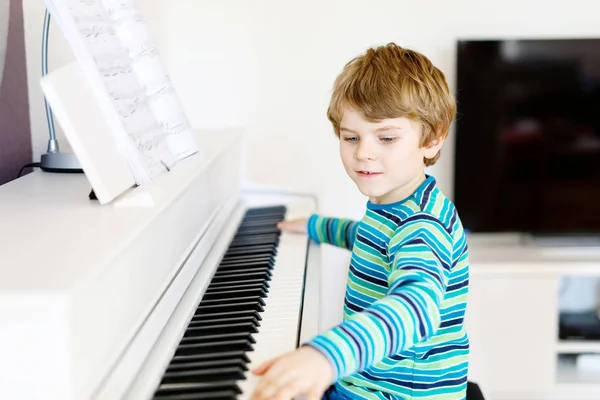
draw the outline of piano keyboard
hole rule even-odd
[[[250,371],[262,362],[292,350],[298,346],[305,276],[306,248],[297,245],[298,235],[282,234],[275,225],[285,218],[286,209],[283,205],[248,209],[191,319],[154,395],[155,400],[230,399],[248,399],[258,379]]]

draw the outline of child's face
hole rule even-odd
[[[435,156],[443,143],[443,139],[438,140],[428,147],[421,147],[420,142],[422,129],[420,123],[404,117],[383,120],[375,123],[367,121],[357,112],[348,108],[344,113],[340,126],[340,151],[343,164],[350,178],[355,182],[362,194],[369,197],[371,202],[381,204],[392,203],[404,199],[416,189],[424,179],[424,157],[431,158]]]

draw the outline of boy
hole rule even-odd
[[[368,51],[348,63],[336,80],[328,112],[328,116],[340,141],[340,153],[345,170],[368,200],[366,213],[360,222],[314,215],[307,219],[282,222],[280,230],[307,233],[311,239],[352,250],[344,307],[344,321],[329,331],[319,335],[295,351],[264,363],[252,372],[263,376],[256,388],[252,399],[289,399],[303,393],[309,399],[329,399],[443,399],[454,400],[465,399],[467,380],[469,343],[464,324],[468,287],[469,265],[466,238],[455,207],[438,189],[434,178],[425,174],[425,167],[435,164],[455,113],[455,104],[442,73],[423,55],[391,43]]]

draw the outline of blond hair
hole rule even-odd
[[[405,117],[420,122],[422,126],[421,146],[427,146],[438,138],[445,138],[456,113],[456,103],[449,90],[444,74],[425,56],[415,51],[403,48],[393,43],[368,49],[366,53],[355,58],[346,64],[342,72],[336,79],[327,114],[328,118],[333,125],[336,135],[340,136],[340,124],[345,108],[351,108],[362,114],[363,118],[373,122],[391,118]],[[433,165],[440,156],[439,151],[434,158],[424,159],[425,166]]]

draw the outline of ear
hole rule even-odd
[[[446,135],[442,134],[439,134],[434,140],[425,147],[424,148],[424,154],[425,158],[432,158],[436,156],[440,150],[444,143]]]

